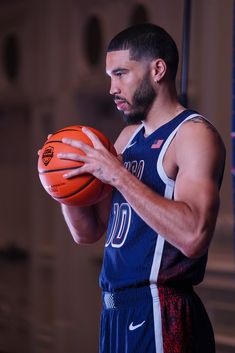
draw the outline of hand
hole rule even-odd
[[[37,152],[38,157],[39,156],[41,151],[41,150],[40,148]],[[47,137],[48,140],[52,135],[53,134],[49,134]]]
[[[85,155],[82,155],[78,153],[58,153],[58,158],[76,161],[83,162],[85,163],[76,169],[68,173],[64,174],[64,178],[69,178],[80,175],[84,173],[89,173],[93,175],[104,183],[111,184],[115,183],[116,177],[121,171],[123,167],[124,168],[120,160],[120,157],[115,156],[107,150],[96,135],[87,128],[83,128],[82,130],[89,138],[93,144],[94,148],[84,142],[67,138],[63,138],[62,142],[83,151]]]

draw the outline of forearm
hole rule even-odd
[[[118,174],[115,180],[115,186],[122,194],[127,201],[139,216],[152,228],[158,233],[162,235],[167,241],[179,249],[187,256],[192,257],[199,256],[206,251],[209,244],[209,238],[207,233],[213,233],[213,222],[206,224],[205,220],[200,220],[200,215],[185,202],[169,200],[159,195],[123,168],[122,172]],[[214,219],[216,217],[217,212],[211,211],[215,214]],[[213,216],[209,218],[212,220]]]
[[[68,227],[75,242],[79,244],[88,244],[93,243],[100,239],[104,231],[104,227],[96,215],[95,207],[82,207],[70,206],[62,204],[62,212],[66,223]]]

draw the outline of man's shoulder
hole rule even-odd
[[[214,125],[208,120],[199,115],[184,122],[177,133],[175,140],[175,153],[177,161],[177,165],[186,166],[187,168],[188,164],[193,164],[194,166],[198,166],[197,161],[204,163],[208,166],[212,164],[217,165],[218,170],[223,169],[224,167],[226,152],[225,146],[220,134]]]
[[[121,153],[127,144],[135,133],[142,125],[143,124],[132,124],[134,125],[129,125],[124,128],[119,135],[115,143],[115,147],[118,153]]]
[[[182,138],[188,138],[190,143],[191,138],[196,137],[196,135],[200,142],[200,139],[204,140],[205,138],[213,143],[215,143],[219,145],[224,146],[223,141],[219,132],[217,129],[209,120],[199,114],[190,119],[185,121],[182,125],[177,135]]]

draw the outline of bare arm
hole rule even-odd
[[[102,201],[98,204],[93,206],[85,207],[69,206],[62,203],[62,212],[65,220],[73,238],[76,243],[81,244],[89,244],[93,243],[97,241],[101,238],[104,233],[106,229],[108,218],[108,211],[110,207],[111,199],[111,194],[106,199]]]
[[[225,154],[223,145],[216,132],[211,130],[205,121],[198,124],[191,122],[187,122],[180,130],[174,141],[175,161],[178,167],[178,173],[176,179],[174,200],[169,200],[160,196],[126,171],[122,171],[115,182],[115,186],[123,195],[135,210],[145,221],[149,225],[157,232],[164,236],[166,240],[179,249],[188,257],[196,257],[200,256],[207,250],[213,234],[219,207],[219,182],[223,171]]]
[[[99,178],[109,183],[118,189],[133,208],[145,222],[188,257],[197,257],[202,255],[207,249],[211,240],[216,221],[219,205],[219,183],[224,165],[225,154],[223,145],[217,133],[209,127],[210,125],[202,121],[198,123],[189,121],[182,126],[174,140],[174,163],[179,167],[175,183],[175,189],[174,200],[169,200],[160,196],[136,178],[109,154],[95,137],[88,131],[88,136],[92,138],[95,149],[80,143],[75,146],[83,149],[87,156],[79,158],[86,163],[79,170],[72,172],[70,176],[85,172],[90,172]],[[105,153],[105,159],[101,158]]]

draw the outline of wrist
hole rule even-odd
[[[124,183],[126,183],[130,176],[130,173],[122,164],[118,170],[117,170],[115,174],[112,175],[111,181],[111,185],[117,189],[120,189],[121,185],[122,187]]]

